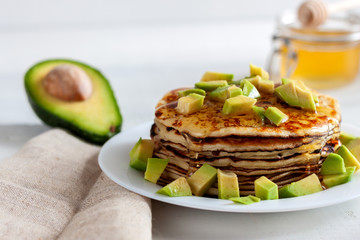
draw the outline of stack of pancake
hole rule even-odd
[[[275,106],[288,115],[289,120],[279,126],[274,125],[269,122],[264,122],[253,112],[240,115],[225,115],[221,112],[223,103],[212,101],[205,98],[204,105],[200,111],[187,115],[182,115],[176,111],[178,97],[177,92],[185,89],[177,89],[168,93],[161,99],[156,108],[154,123],[151,130],[151,136],[155,143],[154,157],[167,158],[171,160],[158,183],[164,185],[180,177],[190,177],[202,164],[207,163],[219,169],[232,171],[237,174],[241,195],[254,194],[254,181],[261,176],[265,176],[274,182],[280,187],[292,182],[297,181],[313,173],[318,174],[324,159],[329,153],[334,152],[339,145],[340,117],[339,107],[337,101],[331,97],[319,94],[319,101],[316,112],[308,111],[288,106],[273,95],[263,96],[257,100],[256,106],[264,107]],[[206,195],[217,195],[217,187],[216,182]]]

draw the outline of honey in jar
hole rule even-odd
[[[345,17],[331,18],[323,25],[317,28],[303,28],[296,20],[295,15],[287,13],[279,21],[277,30],[274,36],[275,49],[269,65],[271,77],[276,80],[285,77],[302,80],[310,87],[317,89],[329,89],[339,87],[351,82],[357,77],[359,72],[360,50],[360,23],[359,19],[351,21],[356,18]],[[278,61],[277,67],[274,61]]]

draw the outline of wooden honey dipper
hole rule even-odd
[[[324,23],[327,19],[330,14],[343,11],[360,6],[360,0],[351,0],[341,1],[327,5],[323,1],[319,0],[309,0],[302,3],[298,9],[298,19],[304,26],[309,27],[316,27]]]

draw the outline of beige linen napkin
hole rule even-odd
[[[62,130],[54,129],[32,139],[13,157],[0,164],[0,239],[140,239],[151,239],[151,215],[150,200],[128,191],[114,183],[103,174],[97,164],[97,159],[99,147],[88,144],[81,141]]]

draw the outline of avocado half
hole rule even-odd
[[[61,59],[53,59],[40,62],[31,67],[25,74],[25,88],[30,103],[37,116],[45,123],[51,126],[67,129],[75,135],[82,138],[87,141],[98,144],[102,144],[121,130],[122,118],[118,105],[110,85],[106,78],[96,69],[83,63],[71,60]],[[92,83],[93,87],[93,91],[91,97],[85,101],[71,102],[60,100],[48,94],[42,84],[42,79],[53,69],[60,64],[73,64],[85,71]]]

